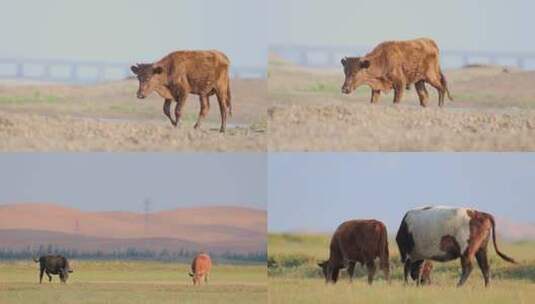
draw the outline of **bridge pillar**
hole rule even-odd
[[[517,65],[520,69],[524,69],[525,67],[525,62],[524,58],[519,57],[519,58],[516,59],[516,63]]]
[[[17,63],[16,66],[16,75],[14,75],[18,78],[23,78],[24,76],[24,68],[23,63]]]
[[[308,56],[306,51],[301,51],[299,54],[299,56],[300,64],[304,66],[308,66]]]
[[[76,82],[78,79],[78,68],[77,64],[72,64],[70,68],[70,78],[71,82]]]

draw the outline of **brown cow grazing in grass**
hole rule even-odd
[[[208,276],[211,270],[212,264],[210,256],[208,254],[201,252],[193,259],[191,266],[191,271],[193,271],[188,274],[192,277],[193,285],[200,285],[202,280],[206,283],[208,282]]]
[[[190,93],[200,96],[200,112],[194,128],[200,128],[202,119],[207,115],[209,108],[209,97],[215,94],[219,103],[221,118],[221,126],[220,131],[225,132],[227,115],[232,116],[229,68],[230,62],[226,55],[216,50],[209,51],[179,51],[171,53],[155,63],[145,64],[138,64],[131,67],[132,72],[137,75],[139,86],[137,97],[143,99],[155,90],[164,99],[163,112],[175,127],[179,124],[185,101]],[[170,108],[173,99],[177,103],[175,107],[175,118],[171,117]]]
[[[495,221],[492,215],[469,208],[457,208],[441,206],[430,206],[411,210],[406,213],[402,221],[396,237],[396,241],[399,248],[402,263],[404,263],[404,279],[407,284],[407,275],[413,264],[418,263],[426,259],[443,262],[461,258],[462,273],[457,286],[461,286],[465,283],[473,269],[473,260],[476,259],[484,277],[485,286],[488,286],[490,279],[490,269],[487,254],[487,246],[491,234],[496,253],[504,260],[512,263],[516,263],[513,259],[499,251],[496,241]]]
[[[411,265],[410,275],[413,280],[417,282],[417,285],[430,285],[432,284],[431,275],[433,269],[433,265],[431,261],[426,260],[424,261],[420,261],[416,262]]]
[[[358,261],[361,265],[366,265],[368,273],[368,283],[372,284],[376,270],[375,259],[379,258],[380,268],[383,270],[386,280],[389,281],[389,258],[388,241],[386,227],[382,222],[375,220],[351,220],[343,223],[337,228],[331,239],[329,260],[317,264],[322,268],[323,274],[327,283],[331,282],[335,283],[337,282],[340,269],[347,267],[350,281],[352,281],[355,265]]]
[[[362,57],[345,57],[341,61],[344,68],[345,78],[341,93],[349,94],[361,85],[368,85],[372,88],[371,103],[377,103],[381,92],[387,93],[394,89],[394,103],[400,103],[404,90],[414,84],[422,107],[426,107],[428,98],[428,93],[424,83],[430,84],[438,91],[439,99],[439,107],[443,106],[445,93],[451,101],[452,99],[450,95],[445,77],[441,71],[439,63],[439,49],[433,40],[425,38],[405,41],[390,41],[384,42],[375,47],[371,52]]]

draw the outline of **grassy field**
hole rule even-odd
[[[371,287],[367,285],[364,268],[357,266],[353,284],[349,283],[346,272],[342,270],[340,281],[335,285],[325,285],[324,280],[316,263],[328,257],[328,246],[330,237],[326,235],[308,235],[270,234],[268,244],[269,256],[268,261],[269,269],[270,303],[440,303],[532,303],[535,296],[535,242],[527,242],[507,243],[502,240],[500,248],[518,260],[520,265],[513,265],[505,262],[495,255],[493,248],[489,248],[492,278],[490,288],[485,288],[479,268],[476,266],[465,286],[461,288],[455,287],[459,277],[460,269],[459,261],[444,263],[434,263],[434,270],[432,275],[433,285],[421,288],[412,283],[406,287],[402,282],[402,269],[394,240],[390,241],[390,253],[392,280],[390,286],[383,279],[382,273],[378,271],[374,283]]]
[[[58,277],[54,275],[52,283],[44,280],[42,285],[38,284],[38,265],[32,262],[23,261],[19,262],[0,262],[0,304],[19,303],[152,303],[265,303],[267,299],[266,271],[264,266],[214,265],[208,285],[194,287],[188,274],[189,266],[185,264],[150,262],[93,261],[71,261],[74,271],[66,284],[61,284]]]

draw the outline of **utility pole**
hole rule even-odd
[[[79,234],[80,232],[79,220],[77,219],[76,218],[74,228],[74,232],[75,234]]]
[[[143,203],[144,207],[144,234],[147,235],[148,233],[149,215],[152,202],[151,202],[149,198],[146,198]]]

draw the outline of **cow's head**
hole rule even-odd
[[[344,69],[345,79],[344,83],[341,89],[342,93],[349,94],[353,91],[367,79],[367,70],[370,65],[370,60],[359,57],[346,57],[341,59],[341,63]]]
[[[336,283],[336,282],[338,278],[339,268],[335,267],[327,260],[322,262],[318,263],[318,265],[322,270],[326,283]]]
[[[131,66],[131,70],[137,77],[139,81],[139,87],[137,93],[137,98],[141,99],[145,98],[161,84],[161,79],[160,79],[164,72],[162,66],[156,66],[152,64],[138,64],[134,66]]]

